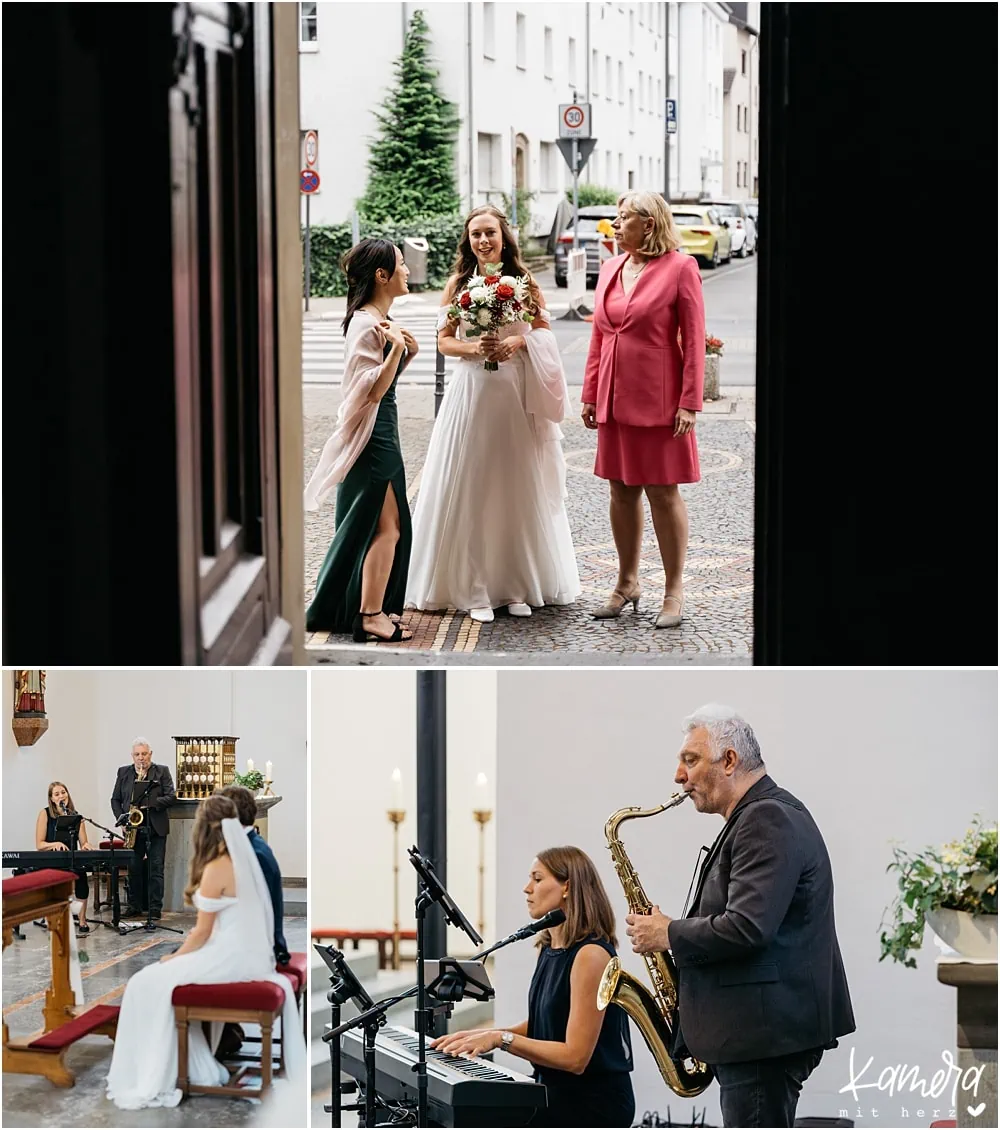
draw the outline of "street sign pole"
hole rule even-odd
[[[311,194],[306,193],[305,245],[305,310],[308,312],[310,308],[311,276],[311,244],[310,221],[310,206]]]
[[[578,141],[575,136],[572,140],[572,163],[573,185],[573,244],[574,250],[579,246],[578,231],[579,209],[578,199],[579,153]]]

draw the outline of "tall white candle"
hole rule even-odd
[[[267,760],[265,770],[265,776],[268,781],[272,780],[272,762]]]
[[[401,775],[401,771],[398,767],[393,770],[391,776],[390,809],[396,811],[400,811],[404,809],[403,796],[403,789]]]
[[[252,759],[248,758],[247,763],[247,773],[250,773],[254,771],[254,763]]]
[[[476,810],[481,811],[489,810],[489,796],[488,779],[485,773],[481,772],[477,775],[476,782]]]

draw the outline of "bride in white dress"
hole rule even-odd
[[[176,1106],[183,1095],[177,1087],[177,1038],[171,997],[179,985],[269,980],[285,989],[285,1003],[281,1018],[281,1034],[288,1080],[301,1089],[305,1066],[305,1048],[294,993],[288,979],[275,971],[272,906],[264,877],[231,799],[213,795],[201,804],[194,823],[189,896],[198,911],[197,922],[178,951],[141,970],[129,980],[122,1002],[106,1094],[121,1110]],[[229,1072],[213,1056],[223,1025],[212,1024],[212,1045],[206,1040],[201,1024],[191,1024],[188,1033],[188,1072],[190,1081],[202,1085],[225,1085]]]
[[[440,352],[457,360],[436,421],[422,473],[415,514],[406,606],[423,610],[458,609],[483,622],[492,621],[494,608],[507,606],[512,615],[529,616],[533,607],[572,604],[582,591],[565,505],[566,477],[560,425],[570,408],[559,351],[539,287],[531,280],[534,320],[503,327],[496,336],[469,339],[446,311],[471,276],[491,263],[502,263],[504,275],[529,275],[504,215],[489,205],[472,210],[467,219],[438,320]],[[498,361],[498,371],[484,369],[485,360]]]

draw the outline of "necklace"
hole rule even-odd
[[[629,273],[633,278],[637,278],[645,268],[647,264],[646,260],[637,268],[635,268],[631,261],[627,261],[626,267],[629,271]]]

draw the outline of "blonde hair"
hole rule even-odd
[[[569,947],[586,938],[596,936],[617,948],[614,914],[607,894],[593,861],[579,848],[572,846],[559,846],[540,851],[535,858],[560,882],[569,882],[564,908],[566,917],[563,935],[565,946]],[[536,945],[541,948],[551,945],[551,932],[546,930],[540,933]]]
[[[66,805],[69,813],[76,813],[75,806],[68,788],[62,781],[52,781],[48,787],[47,798],[47,810],[50,816],[55,817],[61,816],[62,812],[57,810],[52,798],[52,793],[56,787],[61,787],[66,791],[67,797]]]
[[[221,821],[228,818],[238,819],[237,807],[233,800],[221,794],[213,794],[202,801],[196,813],[192,835],[192,852],[189,871],[189,881],[184,893],[185,902],[191,905],[194,892],[198,889],[205,867],[213,860],[227,853]]]
[[[650,257],[658,257],[681,246],[682,241],[673,219],[669,206],[659,193],[643,191],[629,191],[620,196],[617,203],[619,209],[625,208],[639,215],[653,220],[653,227],[640,249],[640,253]]]

